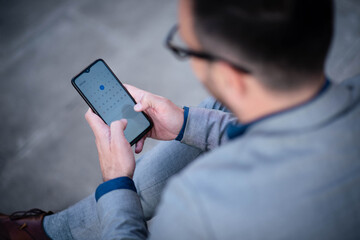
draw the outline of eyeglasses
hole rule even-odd
[[[173,40],[175,35],[178,31],[179,27],[180,26],[176,25],[171,28],[171,29],[166,38],[165,43],[166,47],[173,52],[174,55],[180,60],[185,60],[191,57],[195,57],[197,58],[204,59],[211,62],[214,61],[221,61],[225,62],[229,64],[234,68],[244,73],[250,73],[250,71],[249,70],[234,63],[222,57],[217,56],[207,53],[193,50],[185,48],[185,47],[176,46],[176,45]]]

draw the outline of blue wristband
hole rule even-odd
[[[96,202],[104,195],[114,190],[123,189],[128,189],[133,191],[136,192],[136,188],[134,183],[133,180],[128,177],[120,177],[105,182],[99,185],[97,189],[96,188],[95,196]]]
[[[184,110],[184,121],[181,129],[178,135],[175,139],[175,140],[180,141],[182,140],[186,126],[188,116],[189,112],[189,107],[184,106],[183,108]]]

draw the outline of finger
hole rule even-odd
[[[109,128],[99,116],[97,115],[89,108],[85,115],[85,118],[88,123],[90,126],[96,138],[100,138],[100,139],[104,138],[108,138],[108,132]]]
[[[142,111],[143,107],[141,103],[142,99],[143,99],[146,92],[131,85],[127,84],[123,84],[129,92],[133,97],[137,103],[134,107],[134,110],[137,111]]]
[[[132,95],[136,102],[140,102],[141,99],[145,92],[146,91],[137,88],[131,85],[127,84],[123,84],[130,94]]]
[[[128,145],[130,146],[129,142],[126,139],[124,134],[124,130],[125,130],[127,125],[127,121],[126,119],[122,119],[122,120],[112,122],[110,127],[111,133],[111,148],[114,149],[118,149],[124,146],[124,145]]]
[[[138,103],[134,106],[134,110],[138,112],[142,111],[146,111],[149,108],[153,107],[156,101],[156,96],[152,94],[145,92]]]
[[[135,153],[140,154],[143,149],[144,143],[146,139],[146,137],[144,137],[138,141],[135,146]]]
[[[160,98],[158,95],[152,94],[148,92],[137,88],[131,85],[127,84],[123,84],[129,92],[134,98],[137,103],[134,107],[134,110],[138,112],[147,110],[149,108],[153,106]]]

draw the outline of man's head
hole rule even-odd
[[[332,36],[332,22],[333,8],[331,0],[320,0],[316,1],[304,0],[226,0],[222,1],[202,0],[180,0],[180,34],[190,48],[196,50],[209,53],[226,59],[230,62],[250,70],[250,73],[240,72],[227,62],[221,61],[215,61],[211,62],[193,58],[192,63],[196,74],[212,94],[216,96],[226,104],[230,106],[226,95],[231,92],[222,91],[228,88],[236,89],[240,91],[250,87],[263,87],[262,91],[275,93],[279,95],[286,93],[296,93],[300,89],[317,88],[322,77],[325,60]],[[233,86],[233,81],[228,79],[236,80],[240,86]]]

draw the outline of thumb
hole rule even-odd
[[[111,123],[110,129],[111,131],[111,147],[113,148],[117,148],[126,142],[127,143],[128,143],[126,139],[124,133],[124,129],[125,131],[127,124],[127,120],[125,119],[121,119],[123,120],[116,121]]]
[[[154,104],[154,100],[155,100],[153,95],[148,93],[144,93],[144,94],[141,98],[139,103],[138,103],[134,106],[134,110],[138,112],[148,110],[146,109],[151,108]]]
[[[95,136],[96,137],[101,139],[106,138],[108,138],[108,127],[101,118],[97,115],[89,108],[85,115],[85,118],[90,126]]]

